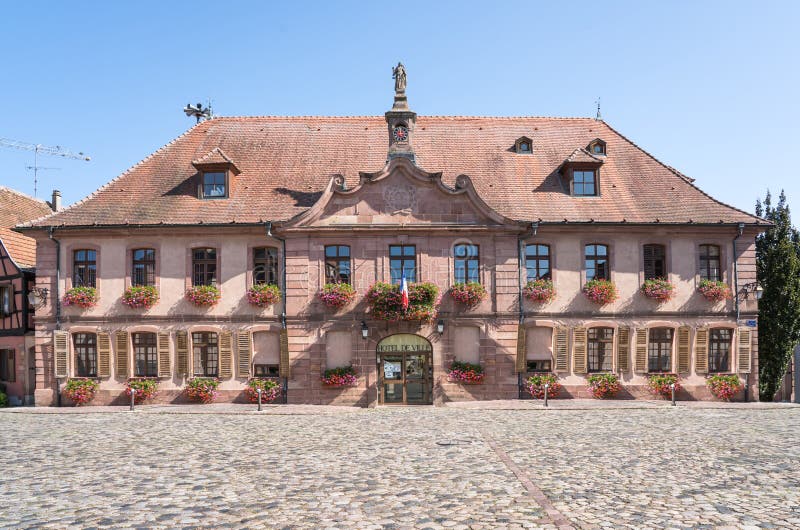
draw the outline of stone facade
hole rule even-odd
[[[246,129],[223,118],[202,124],[73,208],[22,229],[37,239],[37,284],[55,294],[36,315],[37,405],[56,404],[66,379],[76,376],[75,333],[97,336],[96,363],[100,388],[96,403],[123,403],[126,379],[138,375],[134,359],[134,333],[154,333],[153,353],[159,384],[158,402],[182,402],[187,379],[197,372],[195,333],[208,332],[218,338],[219,399],[239,402],[256,366],[274,367],[288,403],[375,405],[384,401],[393,368],[377,349],[382,339],[399,334],[419,335],[429,347],[430,361],[421,361],[427,402],[524,398],[527,361],[546,361],[564,386],[563,397],[587,397],[587,332],[596,327],[610,328],[602,370],[619,374],[625,398],[647,397],[649,336],[656,327],[672,329],[664,371],[678,373],[683,387],[679,399],[709,399],[706,383],[710,330],[723,328],[730,339],[725,373],[738,374],[747,387],[736,398],[757,400],[757,302],[744,286],[756,285],[754,240],[764,221],[717,202],[695,189],[690,179],[661,164],[602,123],[553,120],[525,128],[496,119],[464,118],[472,133],[453,127],[453,138],[479,138],[480,146],[499,161],[488,178],[484,169],[492,165],[475,152],[451,159],[407,106],[404,90],[385,117],[390,139],[384,167],[373,173],[360,172],[357,182],[339,172],[344,134],[325,132],[320,140],[311,126],[281,143],[280,137],[297,131],[291,118],[269,130]],[[430,322],[377,320],[364,297],[375,282],[391,282],[389,245],[413,246],[416,280],[436,284],[441,294],[435,318]],[[350,280],[358,295],[348,307],[329,310],[317,297],[326,282],[326,248],[330,246],[347,247]],[[580,290],[587,281],[584,250],[592,244],[608,245],[607,265],[620,297],[604,307],[590,302]],[[549,304],[531,303],[521,296],[527,277],[524,250],[528,244],[548,245],[551,275],[557,295]],[[131,282],[134,249],[154,250],[154,281],[161,300],[151,309],[131,309],[120,302]],[[245,294],[254,281],[254,254],[261,246],[274,248],[282,300],[263,310],[250,305]],[[477,306],[466,309],[447,293],[456,281],[454,247],[465,243],[478,251],[476,277],[488,294]],[[216,248],[215,272],[222,299],[212,308],[197,308],[185,298],[193,279],[193,248]],[[62,306],[60,296],[73,285],[75,250],[95,252],[98,306],[84,310]],[[669,302],[655,303],[640,292],[645,272],[643,247],[652,244],[663,245],[665,276],[676,288]],[[719,248],[720,279],[733,288],[733,298],[713,303],[698,295],[701,244]],[[447,370],[454,361],[478,362],[486,373],[482,385],[450,383]],[[355,387],[330,388],[320,380],[325,370],[350,364],[359,378]],[[572,170],[591,170],[602,194],[576,197]],[[320,143],[277,173],[274,182],[259,180],[297,149],[297,138]],[[202,198],[205,173],[224,175],[224,193],[210,201]],[[481,180],[456,172],[447,182],[427,164],[475,168]],[[372,160],[376,146],[366,145],[346,159]],[[356,131],[358,119],[343,117],[341,131]],[[669,186],[673,197],[647,195],[660,186]],[[482,122],[503,139],[484,136]],[[536,189],[528,188],[531,173],[541,180]],[[638,176],[643,170],[651,182],[643,185]],[[140,207],[130,211],[125,194]],[[598,129],[606,131],[606,140],[597,139]],[[517,184],[506,174],[512,166]],[[277,154],[263,162],[266,150]]]

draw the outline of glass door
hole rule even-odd
[[[384,354],[379,365],[380,384],[381,388],[380,392],[381,402],[385,404],[431,404],[432,385],[432,366],[430,353],[400,353],[396,354]]]

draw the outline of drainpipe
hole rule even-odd
[[[740,306],[738,280],[738,265],[737,240],[742,236],[745,225],[742,223],[737,224],[737,234],[732,241],[733,251],[733,273],[734,295],[736,319],[736,325],[739,326],[740,312]],[[745,403],[749,401],[749,389],[750,375],[749,372],[745,375],[744,398]]]
[[[733,240],[733,266],[734,280],[735,306],[737,327],[740,316],[740,308],[738,282],[738,272],[737,245],[737,240],[742,236],[745,225],[743,223],[739,223],[737,227],[737,234]]]
[[[539,224],[538,222],[532,222],[530,226],[530,232],[521,234],[518,238],[518,323],[519,327],[523,325],[524,317],[523,298],[522,275],[523,269],[526,269],[524,259],[524,240],[530,237],[534,237],[537,235]],[[522,394],[522,373],[518,371],[518,397],[521,398]]]
[[[266,235],[281,242],[281,279],[283,288],[281,289],[282,293],[282,312],[280,316],[282,329],[287,330],[286,317],[287,289],[286,258],[286,239],[275,236],[272,232],[272,222],[268,221],[265,223]],[[288,403],[288,378],[283,376],[282,380],[284,404]]]
[[[60,290],[59,292],[61,270],[60,247],[60,241],[53,237],[55,227],[50,227],[48,231],[48,236],[51,241],[53,241],[56,247],[56,278],[52,300],[55,302],[56,331],[61,329],[61,311]],[[61,404],[60,382],[58,378],[56,378],[57,388],[57,406],[61,408],[62,402]]]

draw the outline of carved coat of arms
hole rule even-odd
[[[416,187],[406,184],[386,185],[383,191],[383,196],[388,213],[396,214],[399,213],[410,213],[415,209],[416,203]]]

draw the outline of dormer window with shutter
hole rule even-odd
[[[198,198],[203,199],[224,199],[231,196],[232,186],[232,178],[240,173],[239,169],[231,159],[219,148],[215,148],[201,158],[193,161],[192,164],[199,172],[198,192]]]
[[[515,145],[515,152],[519,154],[532,154],[532,141],[530,138],[523,136],[516,140]]]
[[[572,152],[562,164],[559,170],[562,177],[565,190],[571,195],[577,197],[591,197],[600,195],[600,184],[599,180],[600,168],[604,161],[602,157],[594,155],[585,149],[579,148]]]

